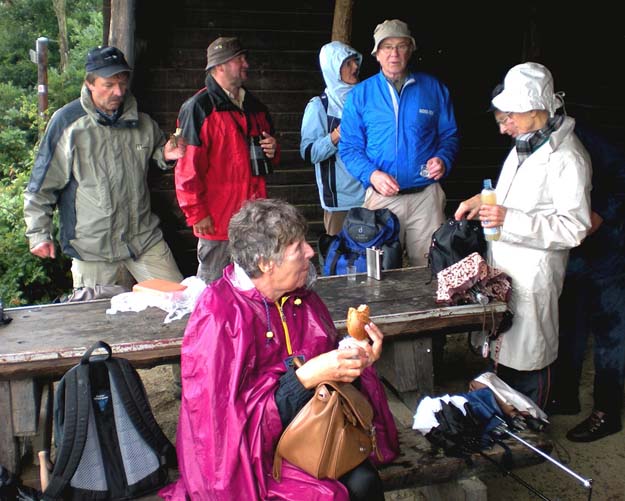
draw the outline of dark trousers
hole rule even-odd
[[[384,492],[382,483],[377,470],[368,459],[359,466],[339,478],[339,480],[348,490],[351,501],[384,501]]]
[[[492,360],[490,361],[490,370],[498,375],[498,377],[514,389],[531,399],[535,404],[544,409],[550,398],[552,382],[552,364],[540,370],[523,371],[517,370],[498,363],[496,371]]]
[[[595,371],[594,384],[594,409],[620,417],[625,378],[625,273],[606,278],[567,276],[560,300],[560,326],[559,355],[555,367],[555,397],[562,401],[574,402],[578,400],[578,393],[584,357],[589,334],[593,334],[594,367]]]

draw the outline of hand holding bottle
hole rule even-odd
[[[494,216],[499,215],[492,211],[495,209],[500,208],[504,210],[504,218],[505,216],[505,207],[497,206],[495,190],[492,185],[491,179],[485,179],[483,183],[483,188],[481,194],[481,205],[479,214],[481,219],[485,238],[488,241],[495,241],[500,239],[500,227],[503,222],[503,218],[499,222],[499,217],[495,218]]]

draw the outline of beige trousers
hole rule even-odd
[[[388,197],[381,195],[371,187],[367,189],[363,206],[372,210],[383,208],[388,208],[397,216],[400,223],[400,241],[407,254],[409,265],[414,266],[422,266],[427,265],[427,256],[431,243],[432,234],[445,220],[444,210],[446,202],[446,196],[439,183],[433,183],[420,192],[411,194],[399,195]]]
[[[120,284],[120,277],[127,271],[138,282],[149,279],[156,278],[177,282],[181,282],[183,277],[166,242],[161,240],[136,259],[130,258],[111,263],[102,261],[84,261],[72,258],[72,268],[73,288],[92,287],[99,285],[113,285]]]

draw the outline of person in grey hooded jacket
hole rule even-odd
[[[338,153],[338,144],[340,137],[340,125],[344,103],[349,92],[359,80],[358,75],[363,56],[350,46],[338,41],[333,41],[323,46],[320,51],[319,60],[321,69],[326,85],[324,93],[311,99],[306,107],[302,121],[300,151],[302,158],[314,164],[321,206],[324,210],[324,225],[327,234],[334,235],[340,231],[347,212],[350,208],[362,206],[365,191],[362,184],[347,171]]]

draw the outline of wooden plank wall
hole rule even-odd
[[[400,18],[410,25],[419,47],[412,62],[416,68],[438,76],[450,89],[461,134],[461,151],[453,172],[443,185],[448,197],[447,212],[452,213],[459,201],[479,191],[482,179],[489,176],[496,180],[499,167],[510,146],[509,138],[499,135],[491,114],[486,112],[492,89],[513,65],[528,59],[546,64],[553,72],[557,90],[566,91],[566,111],[593,124],[622,143],[625,136],[622,114],[625,103],[619,88],[618,65],[613,63],[613,55],[621,53],[625,42],[624,29],[617,24],[618,17],[598,8],[577,11],[569,6],[566,10],[531,1],[521,6],[498,4],[496,10],[473,3],[454,5],[436,3],[420,4],[416,14],[412,2],[399,1],[389,5],[369,0],[361,0],[353,4],[352,44],[365,56],[361,74],[364,79],[378,71],[377,61],[370,55],[374,26],[385,19]],[[310,240],[314,241],[322,230],[321,217],[312,167],[303,163],[298,152],[301,117],[307,101],[324,88],[318,65],[318,49],[331,38],[334,4],[333,0],[313,1],[268,0],[262,3],[249,0],[181,0],[174,3],[164,0],[137,0],[136,30],[137,66],[133,87],[142,108],[153,116],[167,132],[173,131],[179,105],[203,85],[206,46],[218,35],[238,35],[250,51],[251,70],[248,85],[271,109],[283,150],[283,166],[268,179],[270,196],[285,198],[301,207],[311,223]],[[186,226],[176,203],[171,174],[152,176],[154,209],[161,217],[166,236],[185,275],[195,274],[195,241]]]
[[[178,110],[183,101],[203,86],[207,45],[218,36],[238,36],[249,51],[248,59],[251,65],[247,86],[270,108],[282,149],[282,165],[268,180],[269,195],[286,199],[300,206],[311,223],[311,231],[314,236],[321,231],[321,217],[312,167],[304,164],[299,155],[299,132],[302,113],[309,99],[323,89],[318,63],[318,49],[331,38],[333,1],[297,1],[271,0],[266,2],[185,0],[176,3],[174,18],[161,15],[169,9],[170,1],[138,1],[137,24],[138,66],[133,87],[141,105],[169,132],[173,131]],[[151,178],[154,208],[161,217],[167,238],[185,275],[196,273],[195,240],[186,226],[175,199],[172,174],[161,175],[155,173]]]

